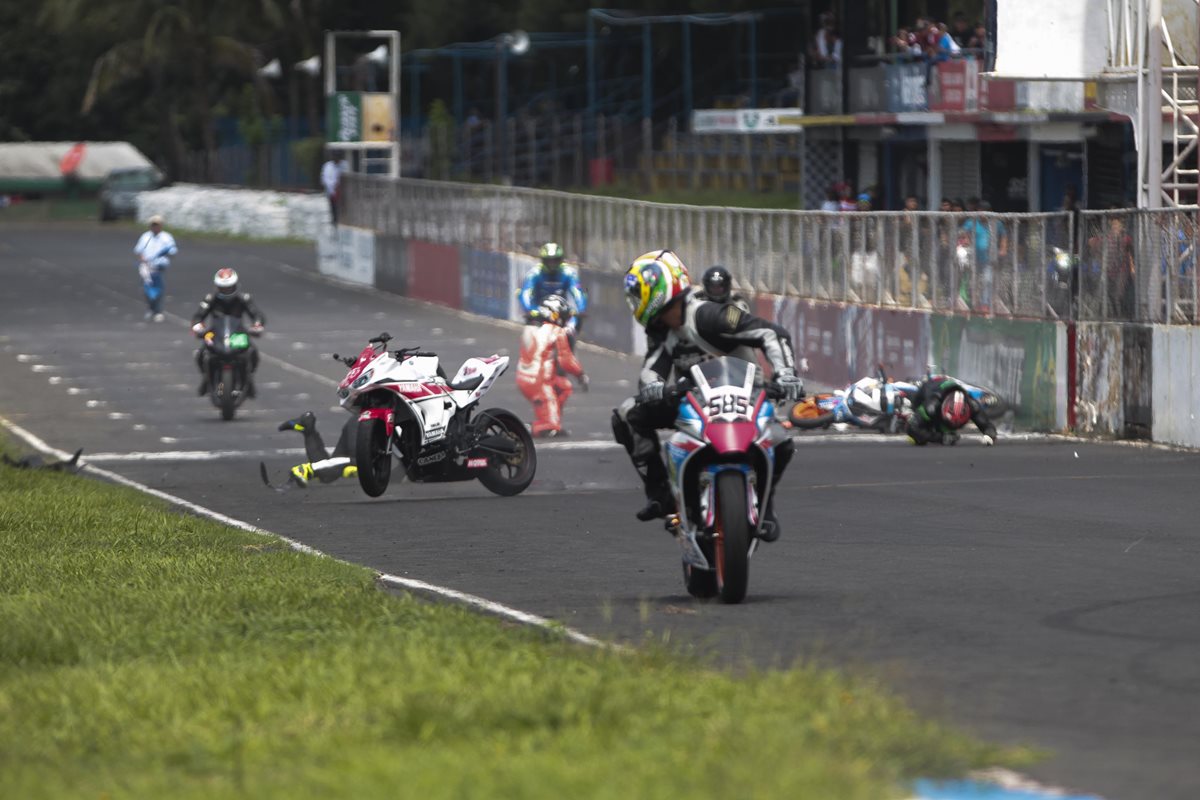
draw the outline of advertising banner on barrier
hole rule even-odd
[[[888,375],[897,378],[918,377],[924,373],[929,355],[931,338],[928,314],[859,307],[838,307],[792,298],[773,296],[759,296],[756,301],[756,313],[782,326],[791,335],[797,359],[806,357],[809,367],[808,377],[817,383],[839,388],[862,377],[874,374],[881,363]]]
[[[509,320],[523,323],[525,315],[520,303],[518,295],[523,286],[526,275],[536,266],[540,263],[538,259],[528,255],[517,253],[507,253],[509,268],[511,291],[509,305]]]
[[[1066,424],[1066,352],[1058,352],[1065,343],[1065,327],[1062,323],[933,316],[931,322],[932,361],[942,371],[966,381],[983,385],[996,392],[1015,408],[1015,420],[1019,425],[1037,430],[1052,430],[1064,428]]]
[[[1123,357],[1122,325],[1114,323],[1092,323],[1082,322],[1077,324],[1076,348],[1078,369],[1078,399],[1076,411],[1076,424],[1080,433],[1090,434],[1119,435],[1124,428],[1122,367]]]
[[[918,378],[925,373],[930,349],[930,323],[928,314],[867,307],[849,306],[841,310],[847,335],[847,363],[851,380],[875,374],[878,366],[882,365],[887,375],[897,379]]]
[[[318,241],[318,268],[321,273],[350,282],[373,286],[375,279],[375,231],[343,225],[332,229],[322,235]]]
[[[624,298],[623,281],[612,273],[584,268],[580,270],[581,283],[588,296],[588,310],[582,324],[581,333],[582,340],[621,352],[634,352],[633,329],[634,322],[628,305]]]
[[[794,298],[760,294],[755,300],[754,310],[759,316],[777,323],[790,334],[796,359],[807,358],[809,370],[804,377],[823,385],[839,388],[856,378],[850,378],[845,336],[840,309]]]
[[[462,297],[464,310],[502,319],[509,319],[511,297],[515,291],[511,284],[509,261],[507,254],[464,247],[460,254],[462,269]]]
[[[458,309],[462,309],[462,292],[459,249],[455,246],[436,244],[411,239],[408,243],[408,296],[415,299],[429,301]]]
[[[401,295],[408,295],[408,245],[407,240],[394,236],[377,234],[375,245],[376,262],[375,267],[375,286],[379,289]]]

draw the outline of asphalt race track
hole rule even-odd
[[[802,438],[779,501],[784,537],[754,557],[748,602],[736,608],[694,601],[683,592],[677,547],[659,524],[640,524],[632,517],[641,495],[624,453],[609,443],[609,410],[630,392],[636,362],[594,350],[580,351],[593,391],[574,395],[565,413],[572,440],[539,447],[539,478],[525,495],[505,500],[471,484],[399,485],[372,501],[352,481],[276,495],[258,481],[260,457],[279,481],[299,458],[300,436],[276,431],[277,423],[311,408],[331,446],[346,415],[337,409],[332,386],[345,372],[328,354],[356,354],[368,336],[387,330],[402,344],[437,350],[451,373],[469,355],[516,352],[516,328],[324,281],[315,274],[312,248],[238,243],[179,236],[181,252],[168,275],[167,323],[145,323],[133,255],[134,230],[83,226],[0,229],[0,414],[64,451],[84,447],[98,465],[357,563],[471,593],[568,624],[587,633],[626,641],[667,640],[729,664],[781,665],[803,656],[874,673],[911,699],[915,706],[996,741],[1033,744],[1054,754],[1028,773],[1039,780],[1120,800],[1200,797],[1200,454],[1060,440],[1004,442],[989,450],[967,439],[954,448],[923,448],[834,437]],[[234,266],[269,317],[256,398],[229,424],[196,392],[195,341],[185,325],[217,267]],[[484,402],[530,415],[508,372]]]

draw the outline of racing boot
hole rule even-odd
[[[255,384],[252,376],[248,376],[246,383],[246,397],[252,399],[256,397],[256,393]]]
[[[676,511],[674,499],[671,493],[665,467],[660,459],[654,458],[637,465],[643,481],[647,504],[635,514],[640,521],[648,521],[653,519],[662,518]]]
[[[202,380],[202,381],[198,388],[197,394],[202,397],[209,393],[210,385],[207,375]]]
[[[771,494],[767,499],[763,513],[760,528],[759,538],[765,542],[774,542],[781,536],[782,529],[774,510],[774,489]]]
[[[303,413],[301,416],[284,422],[278,426],[278,430],[282,431],[293,430],[303,433],[315,429],[315,414],[310,411]]]
[[[307,462],[293,467],[289,476],[289,481],[302,488],[306,488],[309,481],[315,474],[312,464]]]
[[[675,513],[675,503],[668,487],[664,485],[660,488],[646,488],[648,502],[643,508],[636,512],[637,519],[641,521],[648,521],[660,518],[664,518],[671,514]]]

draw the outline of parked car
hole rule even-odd
[[[122,217],[136,217],[137,206],[136,195],[141,192],[161,188],[165,182],[162,173],[152,167],[130,167],[114,169],[108,173],[101,186],[99,196],[101,221],[110,221]]]

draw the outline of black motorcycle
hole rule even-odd
[[[214,319],[203,337],[204,347],[204,367],[207,371],[210,401],[220,410],[222,420],[233,420],[237,408],[246,400],[252,366],[257,357],[249,338],[258,335],[258,331],[247,331],[239,318],[223,316]]]

